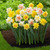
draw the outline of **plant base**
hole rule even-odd
[[[3,30],[1,31],[4,38],[11,46],[15,46],[24,48],[27,47],[25,48],[30,47],[34,47],[43,46],[50,45],[50,26],[48,26],[45,37],[45,40],[43,44],[40,42],[35,45],[34,43],[30,45],[28,44],[26,44],[22,43],[24,44],[21,43],[20,47],[19,44],[16,44],[16,39],[15,41],[14,33],[10,30],[6,30],[8,31]]]

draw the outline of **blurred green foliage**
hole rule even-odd
[[[22,3],[25,3],[23,4],[27,7],[29,4],[30,3],[34,3],[36,6],[39,2],[43,3],[44,7],[44,11],[45,9],[48,13],[48,15],[47,20],[50,25],[50,0],[0,0],[0,30],[3,29],[7,29],[8,28],[5,20],[8,16],[6,12],[6,9],[10,7],[13,8],[14,12],[16,10],[18,5]],[[6,26],[5,27],[5,25],[6,25]],[[2,26],[3,26],[3,27],[2,28]]]
[[[49,8],[45,10],[49,13],[48,14],[47,20],[49,25],[50,25],[50,8]]]
[[[17,4],[18,5],[22,2],[18,1],[15,1],[17,2],[8,2],[1,4],[0,5],[0,30],[3,29],[7,29],[7,25],[6,21],[5,21],[8,16],[6,10],[6,9],[10,7],[13,8],[14,12],[17,8]]]
[[[18,5],[22,2],[18,1],[16,2],[7,2],[0,5],[0,20],[6,19],[7,15],[8,17],[6,10],[6,9],[10,7],[14,9],[12,10],[16,10],[17,9],[17,5]]]
[[[0,22],[0,29],[7,29],[7,26],[9,25],[7,25],[5,20],[1,21]]]

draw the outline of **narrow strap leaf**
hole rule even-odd
[[[42,30],[42,26],[38,27],[40,28],[40,34],[39,32],[40,36],[40,40],[42,43],[42,35],[43,31]]]
[[[15,29],[16,34],[17,32],[17,41],[16,41],[18,45],[19,41],[19,28],[17,28],[18,29]]]
[[[30,31],[33,36],[32,39],[33,37],[32,41],[33,43],[33,39],[35,44],[36,44],[36,39],[34,31],[32,27],[30,27]]]
[[[24,34],[25,44],[27,43],[26,34],[26,30],[24,28]]]
[[[19,46],[21,43],[21,30],[19,26]]]
[[[44,40],[46,32],[48,25],[49,24],[46,24],[44,30],[43,39],[43,43],[44,41]]]
[[[31,43],[33,44],[33,39],[34,37],[33,32],[31,27],[30,28],[31,39]]]
[[[24,39],[23,34],[23,27],[21,27],[21,40],[23,44],[24,40],[22,39]]]
[[[48,24],[46,24],[45,29],[45,35],[46,33],[46,29],[47,31]]]
[[[44,34],[45,28],[45,27],[41,25],[40,28],[40,40],[43,44],[44,40],[43,41],[44,37],[45,32]]]
[[[33,36],[31,32],[30,31],[31,36],[30,34],[31,38],[31,42],[33,45]]]
[[[30,46],[31,43],[30,40],[31,42],[30,38],[30,34],[29,30],[27,30],[27,34],[29,43]]]
[[[38,44],[39,42],[38,30],[35,30],[35,34]]]

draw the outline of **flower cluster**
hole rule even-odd
[[[25,4],[20,4],[18,5],[18,9],[15,11],[12,10],[12,8],[7,8],[7,11],[5,12],[7,12],[9,17],[6,19],[6,22],[10,24],[12,24],[13,28],[18,28],[19,26],[24,27],[24,29],[28,30],[30,27],[31,26],[33,26],[33,29],[38,29],[40,24],[44,26],[47,22],[46,19],[47,14],[48,15],[47,11],[44,11],[42,10],[44,6],[42,5],[44,4],[40,3],[35,7],[34,6],[33,2],[32,4],[31,2],[27,8],[23,5]]]

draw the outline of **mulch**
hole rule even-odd
[[[43,44],[40,42],[35,45],[34,43],[30,45],[28,44],[22,43],[24,44],[21,43],[20,47],[17,43],[16,45],[16,41],[14,35],[14,33],[10,30],[6,30],[8,31],[3,30],[1,31],[4,38],[10,45],[14,47],[14,46],[22,48],[23,48],[27,47],[25,48],[30,47],[28,48],[34,47],[45,46],[50,45],[50,26],[48,26],[45,37],[44,43]]]

